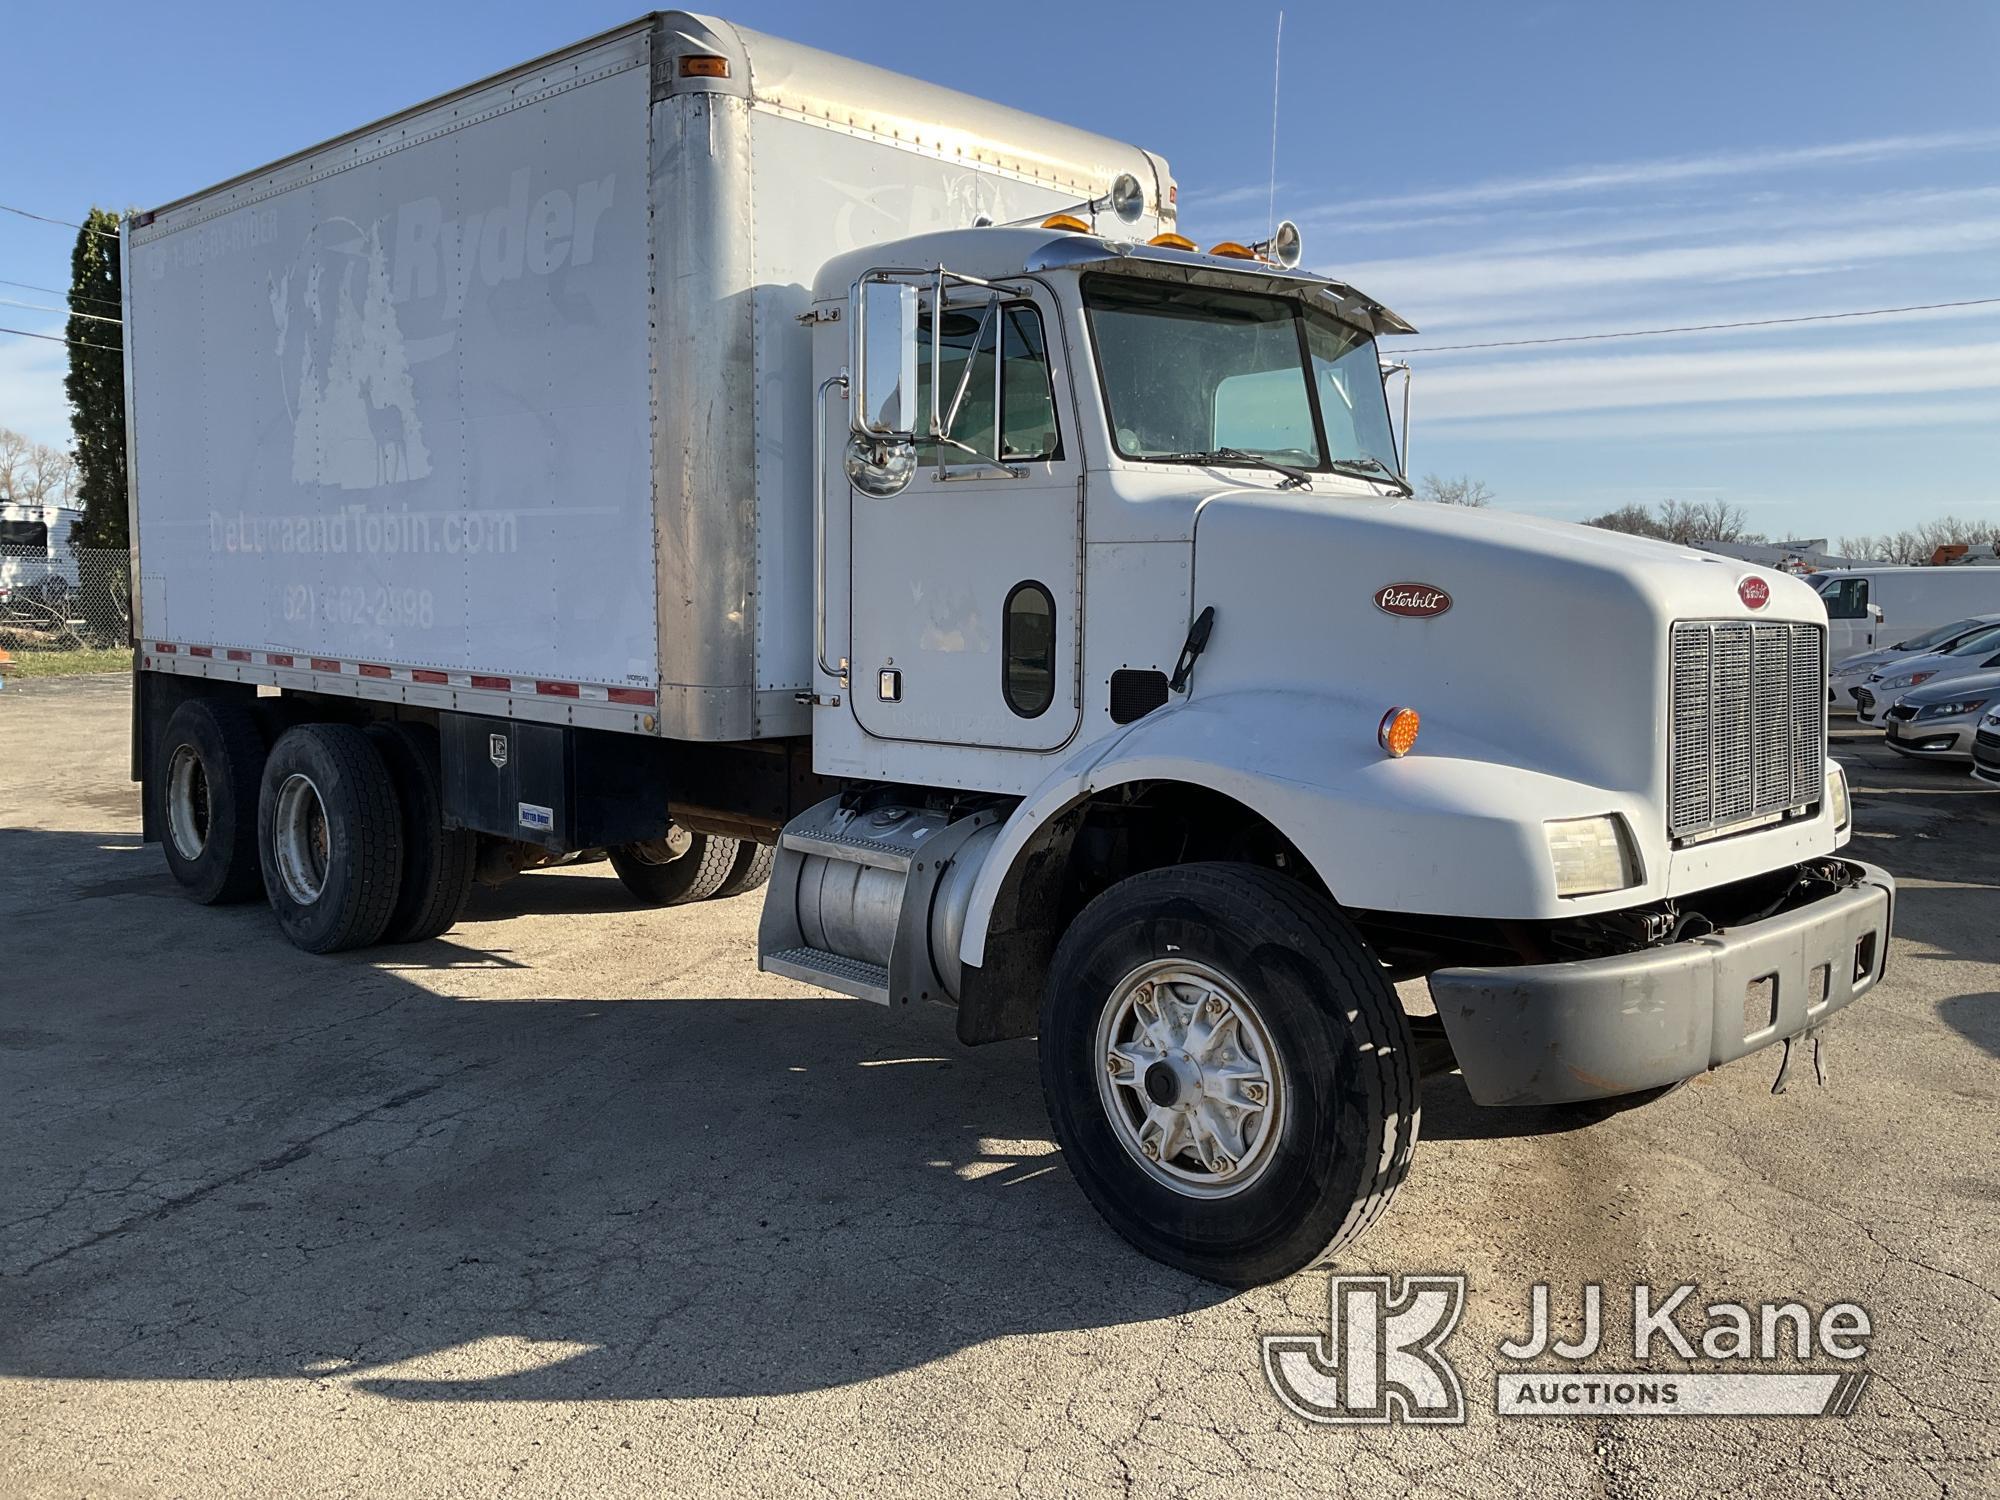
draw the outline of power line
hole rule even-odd
[[[56,313],[66,313],[70,316],[108,323],[122,325],[122,319],[106,317],[102,315],[91,314],[58,307],[27,303],[8,298],[0,297],[0,306],[5,306]]]
[[[102,238],[117,240],[119,236],[71,221],[63,220],[42,215],[5,204],[0,204],[0,210],[43,223],[82,230]]]
[[[2000,304],[2000,296],[1959,301],[1833,313],[1601,333],[1402,349],[1395,352],[1409,354],[1508,348],[1783,325]]]
[[[34,332],[15,328],[0,326],[0,333],[22,336],[60,343],[73,347],[79,347],[99,350],[104,352],[123,353],[123,349],[118,346],[98,344],[80,340],[72,340],[61,336]]]
[[[51,295],[68,297],[71,301],[84,300],[115,307],[120,305],[117,299],[98,297],[35,284],[31,284],[0,278],[0,285],[44,293]]]

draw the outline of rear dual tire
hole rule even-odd
[[[146,791],[170,872],[191,898],[206,905],[253,900],[261,891],[257,812],[267,749],[256,719],[248,705],[221,699],[191,699],[170,716],[159,750],[157,773],[147,782]]]
[[[612,866],[629,892],[649,905],[667,907],[713,898],[727,898],[753,890],[767,882],[775,860],[775,848],[750,841],[677,829],[669,839],[616,847],[607,851]]]
[[[349,724],[311,723],[290,728],[273,747],[266,763],[258,805],[257,836],[267,898],[287,939],[305,951],[324,954],[367,946],[381,940],[398,908],[404,865],[403,807],[376,737]]]

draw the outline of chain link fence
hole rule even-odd
[[[128,645],[131,615],[130,558],[128,552],[0,543],[0,677],[50,675],[81,671],[119,669]]]

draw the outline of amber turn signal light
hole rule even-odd
[[[1407,754],[1417,740],[1420,724],[1420,717],[1417,711],[1408,707],[1394,707],[1384,715],[1378,727],[1378,742],[1391,757],[1400,758]]]
[[[730,76],[728,60],[722,56],[691,54],[679,58],[678,75],[684,78],[696,77],[725,78]]]

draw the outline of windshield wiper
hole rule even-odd
[[[1370,454],[1352,458],[1336,458],[1328,465],[1333,471],[1370,479],[1379,478],[1399,488],[1404,496],[1415,494],[1413,488],[1392,468]]]
[[[1264,468],[1281,474],[1290,486],[1311,488],[1311,476],[1308,471],[1234,448],[1223,447],[1207,450],[1180,452],[1146,456],[1160,462],[1207,463],[1227,463]]]

